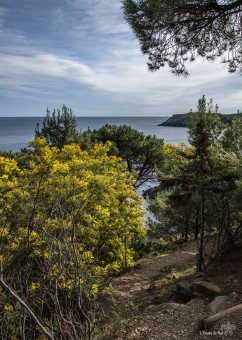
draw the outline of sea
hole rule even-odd
[[[181,141],[187,142],[188,138],[187,128],[179,127],[171,127],[157,126],[169,118],[167,117],[161,116],[163,117],[75,117],[78,130],[97,129],[106,124],[117,125],[127,125],[139,131],[144,133],[144,135],[151,135],[164,140],[165,143],[173,144],[177,145]],[[35,129],[38,122],[41,128],[44,117],[0,117],[0,150],[5,151],[10,151],[14,152],[19,151],[23,148],[28,147],[28,141],[34,139]]]

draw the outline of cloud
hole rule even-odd
[[[142,114],[145,107],[146,113],[157,114],[162,111],[166,114],[185,112],[192,108],[196,108],[197,99],[204,94],[210,99],[211,95],[219,105],[229,112],[235,103],[236,111],[241,101],[240,78],[235,75],[229,75],[225,66],[216,62],[212,64],[198,60],[191,64],[190,69],[191,75],[188,79],[173,77],[167,67],[153,73],[149,72],[146,65],[147,58],[142,55],[137,40],[133,38],[132,33],[128,26],[124,21],[119,0],[56,0],[39,2],[37,6],[32,4],[29,0],[25,0],[26,12],[20,12],[27,17],[31,14],[32,22],[28,23],[23,16],[15,25],[11,24],[8,11],[0,8],[0,35],[2,51],[0,55],[0,89],[1,93],[19,96],[21,95],[36,98],[37,94],[50,98],[57,97],[61,100],[68,93],[71,101],[75,93],[75,101],[78,93],[84,92],[90,100],[90,108],[96,101],[102,102],[103,107],[109,105],[118,110],[123,107],[127,109],[137,107],[137,112]],[[17,0],[12,0],[12,9],[16,7]],[[4,25],[7,19],[9,26]],[[104,110],[100,105],[100,112]]]
[[[121,8],[121,1],[117,0],[91,0],[93,1],[85,0],[66,0],[66,4],[71,8],[79,12],[79,17],[82,22],[86,23],[86,27],[89,30],[95,30],[96,34],[101,35],[105,35],[127,33],[129,34],[130,32],[128,25],[124,22],[122,13]],[[85,17],[88,20],[84,20]]]
[[[77,71],[79,75],[87,75],[90,71],[88,67],[84,65],[77,62],[62,58],[59,58],[53,55],[49,54],[38,54],[31,57],[23,56],[12,56],[0,55],[1,67],[1,75],[7,77],[22,76],[28,78],[34,75],[44,75],[52,77],[63,78],[67,78],[73,74]]]
[[[227,72],[218,65],[196,62],[191,67],[192,79],[176,78],[170,76],[170,71],[166,68],[159,72],[153,73],[149,72],[144,65],[144,58],[134,49],[132,59],[130,51],[120,53],[116,50],[114,51],[112,61],[106,64],[95,62],[90,66],[83,63],[76,59],[65,58],[50,54],[37,54],[30,56],[18,56],[0,55],[0,75],[4,78],[5,87],[15,88],[18,83],[18,91],[22,89],[23,93],[36,86],[36,89],[45,82],[54,90],[61,86],[64,82],[74,83],[78,86],[85,85],[96,91],[105,95],[112,93],[118,103],[124,101],[154,106],[170,105],[172,109],[177,110],[179,105],[183,102],[190,102],[192,98],[196,100],[203,95],[218,89],[218,83],[222,84],[227,78]],[[234,89],[232,93],[239,92]],[[231,74],[231,79],[235,80]],[[191,98],[186,97],[190,94]],[[187,106],[187,110],[191,108]]]

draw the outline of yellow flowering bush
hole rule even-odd
[[[164,164],[166,172],[172,174],[173,172],[177,174],[179,174],[181,170],[182,167],[187,165],[193,161],[194,157],[194,147],[190,146],[187,146],[185,142],[181,141],[178,145],[170,144],[164,144],[163,147],[164,152],[165,156],[165,160]]]
[[[185,142],[183,141],[181,141],[177,146],[173,144],[164,144],[163,147],[166,156],[168,156],[170,160],[171,160],[175,163],[177,162],[181,164],[181,163],[184,164],[188,161],[189,157],[193,156],[194,154],[194,147],[190,146],[187,146]]]
[[[5,280],[38,315],[53,330],[57,338],[83,331],[82,325],[90,308],[91,300],[102,288],[103,276],[131,261],[134,255],[133,242],[144,235],[142,202],[139,196],[134,192],[132,184],[134,180],[126,170],[120,159],[107,154],[111,144],[97,145],[90,151],[82,151],[77,144],[67,145],[61,150],[47,146],[44,139],[37,138],[29,143],[35,150],[28,169],[20,170],[14,160],[0,158],[0,207],[1,211],[0,248],[0,257]],[[27,338],[34,338],[35,334],[28,331]],[[72,325],[67,321],[72,319]]]

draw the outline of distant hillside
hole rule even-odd
[[[188,121],[189,113],[185,113],[187,114],[175,114],[169,118],[164,122],[160,124],[158,124],[158,126],[162,126],[181,127],[187,127]],[[238,116],[240,116],[242,119],[242,114],[237,114],[239,113],[233,114],[220,114],[220,113],[218,114],[224,124],[225,123],[231,124],[233,119]]]

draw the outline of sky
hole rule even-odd
[[[242,110],[242,78],[237,74],[227,73],[227,66],[217,61],[213,63],[199,59],[187,66],[191,75],[187,78],[174,76],[168,67],[155,72],[148,71],[147,56],[142,55],[138,42],[124,18],[120,0],[0,0],[0,117],[21,116],[45,116],[47,107],[51,111],[60,108],[64,105],[72,109],[75,116],[170,116],[176,113],[186,113],[191,109],[196,110],[198,99],[205,95],[207,99],[212,98],[221,113],[233,113]]]

